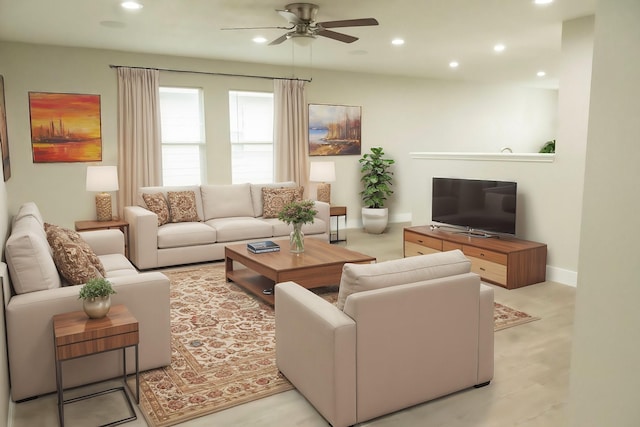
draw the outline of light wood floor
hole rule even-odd
[[[547,282],[509,291],[495,286],[495,300],[538,317],[542,320],[495,332],[495,376],[491,384],[483,388],[466,390],[365,423],[359,426],[496,427],[558,427],[567,425],[566,408],[568,396],[570,352],[574,310],[575,288],[551,282]],[[297,391],[293,390],[181,424],[182,427],[227,426],[254,426],[258,427],[291,426],[319,427],[329,425]],[[380,261],[402,257],[402,225],[394,225],[383,235],[367,235],[359,230],[347,229],[347,247],[376,257]],[[56,396],[52,394],[30,401],[11,405],[9,427],[57,426]],[[125,404],[117,397],[110,397],[98,402],[93,400],[67,406],[65,410],[67,426],[89,426],[105,422],[104,412],[109,420]],[[142,415],[138,413],[138,419],[126,426],[147,426]],[[93,388],[105,388],[105,383],[77,390],[81,395]]]

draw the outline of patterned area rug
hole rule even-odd
[[[232,283],[226,283],[224,276],[224,266],[217,265],[165,271],[171,282],[171,295],[172,360],[170,366],[141,373],[140,378],[140,408],[151,427],[166,427],[288,390],[294,388],[278,371],[275,364],[275,347],[274,312],[272,307],[257,300]],[[524,313],[496,303],[495,320],[497,330],[538,319]],[[323,297],[332,303],[338,298],[334,288],[324,288]]]

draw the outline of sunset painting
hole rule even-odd
[[[29,92],[29,101],[33,163],[74,162],[90,162],[102,160],[100,95]]]

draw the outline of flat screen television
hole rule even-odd
[[[463,228],[471,234],[490,235],[492,233],[515,234],[516,227],[517,182],[489,180],[434,177],[432,189],[432,221],[444,224]]]

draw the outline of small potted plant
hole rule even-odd
[[[111,295],[116,293],[112,286],[111,282],[104,278],[93,278],[83,285],[79,292],[79,299],[83,299],[83,309],[88,316],[93,319],[98,319],[106,316],[111,306]]]
[[[282,221],[288,224],[293,224],[293,230],[290,235],[290,251],[294,253],[300,253],[304,252],[304,235],[301,229],[303,224],[308,223],[313,223],[317,212],[315,209],[315,202],[311,200],[303,200],[297,202],[295,201],[285,205],[278,215],[278,218]]]
[[[388,222],[388,209],[384,207],[385,200],[394,192],[390,189],[393,173],[389,169],[396,161],[384,158],[384,152],[382,147],[371,147],[371,153],[365,153],[359,160],[360,165],[361,179],[364,189],[360,193],[364,206],[362,209],[362,214],[363,226],[368,233],[379,234],[385,230]]]

